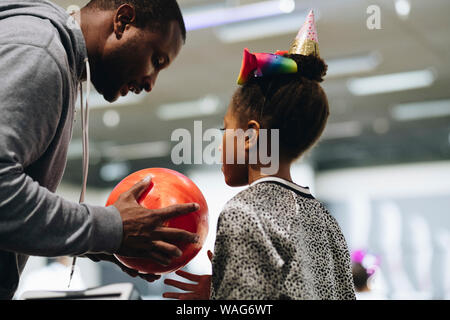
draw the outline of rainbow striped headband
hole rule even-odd
[[[242,64],[240,74],[237,83],[241,85],[245,84],[252,76],[256,77],[260,77],[277,74],[297,73],[297,63],[292,59],[283,57],[284,52],[277,52],[276,54],[266,53],[250,53],[248,49],[244,49]]]
[[[312,9],[307,16],[306,20],[297,35],[289,51],[278,51],[274,54],[268,53],[250,53],[248,49],[244,49],[243,59],[240,72],[237,83],[240,85],[246,84],[251,77],[260,77],[278,74],[283,74],[296,73],[298,69],[297,63],[292,59],[283,56],[288,53],[291,54],[312,55],[319,56],[319,51],[317,31],[315,23],[314,11]]]

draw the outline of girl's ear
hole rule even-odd
[[[247,128],[245,138],[245,150],[247,151],[256,147],[258,142],[260,126],[259,122],[258,122],[254,120],[250,120],[247,125]]]

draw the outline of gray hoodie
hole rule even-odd
[[[84,61],[87,56],[85,41],[81,31],[67,23],[69,16],[62,8],[44,0],[0,0],[0,299],[11,299],[18,285],[19,278],[29,255],[45,256],[82,255],[90,253],[114,253],[120,245],[122,237],[122,221],[116,208],[112,206],[106,208],[67,201],[54,193],[63,176],[68,146],[71,137],[77,91],[85,66]]]

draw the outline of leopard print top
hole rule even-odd
[[[227,202],[219,218],[214,252],[211,291],[211,299],[229,300],[321,299],[355,299],[349,251],[345,239],[337,222],[322,204],[311,195],[308,188],[304,188],[286,180],[274,177],[266,177],[258,180]]]

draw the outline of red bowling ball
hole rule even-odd
[[[173,170],[162,168],[150,168],[135,172],[122,180],[112,191],[107,201],[106,206],[112,205],[122,193],[128,190],[137,183],[150,175],[152,179],[150,186],[142,195],[138,201],[143,207],[150,209],[157,209],[167,207],[175,204],[192,203],[198,203],[200,207],[199,210],[169,220],[165,222],[164,226],[169,227],[183,229],[199,235],[199,242],[195,244],[185,243],[181,243],[175,244],[183,253],[181,257],[173,259],[171,264],[167,266],[163,266],[149,259],[142,258],[126,257],[116,255],[118,260],[128,267],[137,270],[141,273],[163,274],[172,272],[181,268],[191,261],[201,249],[208,233],[208,207],[205,198],[197,186],[188,178],[182,174]]]

